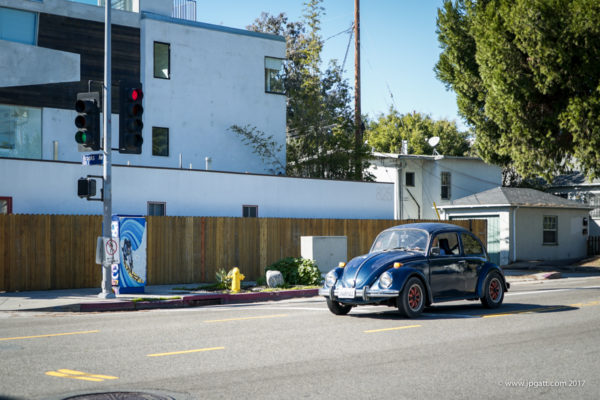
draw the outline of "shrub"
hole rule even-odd
[[[319,285],[322,279],[320,271],[314,261],[301,258],[287,257],[276,262],[268,266],[265,270],[276,270],[281,272],[286,285]]]
[[[232,278],[231,277],[225,269],[221,268],[221,269],[217,271],[215,276],[216,278],[216,285],[218,289],[222,289],[223,290],[232,288],[231,287]]]

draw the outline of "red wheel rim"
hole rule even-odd
[[[408,304],[411,310],[418,310],[421,304],[422,300],[422,292],[420,286],[417,284],[413,284],[410,288],[408,292]]]
[[[501,295],[501,286],[499,281],[496,277],[490,281],[489,288],[489,293],[491,300],[495,302],[498,301]]]

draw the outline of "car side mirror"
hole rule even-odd
[[[431,247],[430,255],[433,256],[439,256],[441,255],[440,248],[438,247],[433,247],[432,249]]]

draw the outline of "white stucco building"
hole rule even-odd
[[[118,85],[123,80],[140,81],[144,90],[143,139],[142,154],[123,154],[113,151],[113,163],[165,167],[205,168],[226,171],[275,174],[281,173],[264,164],[230,129],[231,125],[253,126],[283,146],[277,157],[285,166],[285,96],[276,88],[277,70],[285,56],[285,38],[278,36],[208,24],[173,17],[173,0],[135,0],[126,2],[130,11],[114,9],[112,15],[112,144],[118,143],[119,112]],[[0,0],[0,72],[0,157],[69,161],[82,161],[75,141],[74,108],[77,92],[101,91],[104,62],[104,7],[65,0]]]
[[[232,125],[253,127],[271,137],[281,149],[277,155],[280,165],[285,165],[286,100],[280,74],[287,45],[283,37],[214,25],[173,17],[183,0],[113,0],[112,21],[112,211],[116,214],[198,216],[393,219],[393,185],[385,183],[346,182],[278,176],[286,172],[265,163],[229,129]],[[101,91],[104,74],[104,7],[65,0],[0,0],[0,162],[0,213],[103,214],[102,202],[77,198],[78,178],[103,175],[101,166],[82,166],[82,155],[75,140],[75,102],[78,92]],[[143,142],[141,154],[122,154],[114,150],[119,142],[119,86],[122,81],[142,82],[143,90]],[[98,199],[103,181],[94,177]]]
[[[371,165],[369,172],[375,176],[375,181],[382,182],[394,183],[396,188],[394,193],[395,215],[397,219],[435,219],[439,218],[433,205],[441,206],[450,204],[453,200],[496,187],[502,184],[502,172],[500,167],[493,165],[487,164],[478,158],[435,155],[430,156],[418,155],[378,153],[376,151],[370,161]]]

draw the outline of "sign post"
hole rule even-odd
[[[104,157],[103,170],[104,191],[103,194],[103,215],[102,234],[103,238],[111,238],[112,202],[111,161],[111,59],[111,1],[105,1],[105,43],[104,66],[103,107],[103,130],[104,140],[103,153]],[[102,266],[102,292],[97,296],[101,298],[114,298],[115,296],[112,290],[111,279],[111,263],[107,261],[108,256],[104,258]]]

